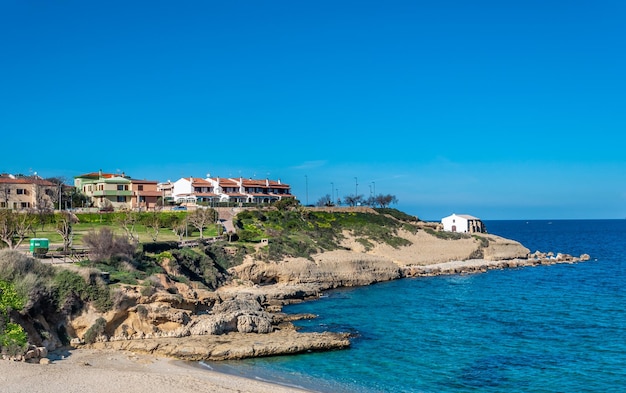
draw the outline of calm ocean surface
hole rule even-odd
[[[326,392],[626,392],[626,220],[535,220],[531,221],[486,221],[488,232],[519,241],[531,250],[562,252],[577,256],[585,252],[591,256],[591,261],[572,265],[558,265],[495,271],[475,275],[406,279],[364,287],[334,291],[318,301],[286,307],[285,311],[292,313],[314,313],[320,315],[316,320],[297,322],[306,331],[347,331],[357,335],[350,350],[222,363],[208,365],[216,370]]]

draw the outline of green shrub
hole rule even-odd
[[[479,245],[483,248],[485,248],[489,246],[490,242],[488,238],[482,236],[476,235],[472,235],[472,237],[476,239],[482,244]]]
[[[0,331],[0,351],[9,356],[15,356],[24,352],[27,345],[27,334],[21,326],[17,324],[8,322],[4,327],[4,331]]]
[[[470,235],[462,233],[454,232],[440,231],[436,231],[430,228],[425,228],[424,230],[431,235],[436,237],[440,239],[449,240],[453,240],[466,239],[470,237]]]
[[[364,238],[357,238],[356,241],[357,242],[361,244],[365,249],[365,251],[370,251],[373,247],[374,246],[371,242]]]
[[[179,249],[179,243],[176,241],[163,241],[161,242],[157,242],[143,243],[142,246],[143,252],[155,253],[159,253],[171,250]]]
[[[61,269],[54,278],[54,280],[59,308],[72,312],[77,310],[79,305],[73,303],[77,299],[83,302],[93,301],[95,307],[98,311],[105,312],[110,310],[112,306],[112,302],[110,292],[108,287],[99,283],[94,275],[91,275],[89,283],[81,276],[77,273],[66,269]]]
[[[105,330],[106,324],[106,320],[100,316],[95,322],[85,333],[84,338],[85,343],[89,344],[93,344],[99,336],[103,334]]]
[[[25,299],[17,293],[13,285],[5,281],[0,281],[0,351],[10,356],[14,356],[23,352],[27,343],[27,337],[26,333],[20,325],[13,323],[9,321],[9,313],[12,309],[18,311],[22,309],[25,303]]]
[[[386,214],[391,216],[401,221],[410,222],[414,222],[418,221],[418,217],[410,215],[401,211],[397,209],[391,208],[375,208],[374,210],[380,214]]]
[[[143,305],[138,305],[136,308],[136,312],[139,316],[142,319],[146,319],[148,315],[149,312],[147,308]]]

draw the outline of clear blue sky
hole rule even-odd
[[[372,192],[397,195],[400,209],[425,219],[438,219],[453,212],[471,214],[486,219],[626,218],[626,2],[620,0],[594,1],[198,1],[51,1],[6,0],[0,1],[0,171],[67,177],[100,169],[160,181],[188,176],[233,176],[278,178],[290,184],[301,201],[312,203],[333,190],[340,195]]]

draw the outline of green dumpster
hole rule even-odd
[[[49,248],[49,239],[45,238],[33,238],[31,239],[30,240],[30,251],[34,256],[37,252],[37,254],[41,254],[45,255],[48,252]]]

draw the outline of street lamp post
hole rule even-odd
[[[329,183],[331,184],[331,194],[330,203],[333,204],[334,204],[334,182]]]

